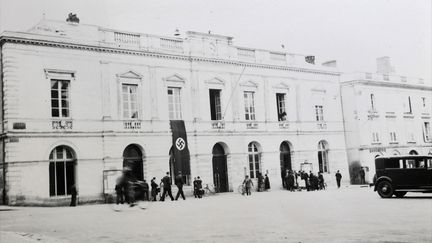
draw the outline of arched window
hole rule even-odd
[[[62,196],[71,194],[71,186],[75,184],[75,167],[76,159],[74,153],[72,149],[66,146],[59,146],[53,149],[49,157],[50,162],[49,165],[49,182],[50,196]]]
[[[409,153],[409,155],[418,155],[418,152],[415,150],[411,150]]]
[[[320,141],[318,145],[318,156],[319,172],[325,172],[329,173],[330,172],[329,168],[328,153],[328,145],[326,141]]]
[[[249,163],[250,177],[252,178],[256,178],[261,170],[261,153],[259,149],[259,144],[258,144],[254,142],[250,142],[248,146],[248,159]]]

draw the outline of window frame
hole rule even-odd
[[[70,95],[71,80],[67,79],[54,78],[50,78],[50,86],[51,86],[50,90],[51,112],[51,118],[58,119],[66,119],[71,118],[71,114]],[[57,105],[59,105],[55,108],[53,106],[53,101],[57,99]],[[58,83],[56,84],[57,88],[53,90],[53,82],[54,82]],[[63,85],[67,83],[67,89],[63,91]],[[53,97],[53,92],[57,92],[57,98]],[[67,115],[63,116],[63,110],[67,110]],[[55,109],[58,113],[55,117],[53,113]],[[64,99],[63,96],[63,92],[66,92],[66,96]],[[64,108],[63,103],[64,100],[66,105],[67,104],[66,108]]]
[[[255,98],[255,93],[257,92],[253,91],[245,90],[244,92],[243,90],[244,106],[244,110],[245,120],[248,121],[256,121],[256,117]]]
[[[168,116],[169,120],[182,120],[182,89],[183,88],[179,87],[168,86],[167,89],[168,112]],[[172,103],[172,108],[174,109],[170,110],[170,103]],[[168,93],[172,90],[172,94]],[[178,91],[177,94],[173,91]],[[170,115],[173,114],[172,116]]]
[[[262,153],[261,153],[259,144],[255,142],[252,142],[248,144],[248,153],[247,157],[248,163],[248,168],[249,173],[248,173],[251,179],[256,178],[257,178],[258,174],[262,172]]]
[[[286,93],[276,93],[276,102],[278,118],[278,121],[286,121],[287,119],[286,102]],[[282,97],[282,99],[279,98]]]
[[[122,83],[121,81],[121,115],[122,119],[127,120],[137,120],[141,119],[141,114],[140,93],[140,87],[138,83],[134,83],[128,82],[123,81]],[[132,104],[131,97],[129,92],[131,87],[135,87],[136,93],[135,91],[136,98],[135,96],[136,113],[136,117],[132,117],[132,108],[131,110]],[[129,113],[127,118],[125,115],[125,106],[124,108],[125,103],[124,96],[125,94],[123,88],[125,87],[129,88],[127,93],[128,97],[127,104]]]
[[[52,149],[49,158],[49,197],[60,197],[67,196],[71,195],[70,188],[67,188],[68,184],[68,180],[67,172],[68,164],[72,164],[73,176],[72,183],[69,183],[72,185],[76,183],[76,160],[77,162],[76,156],[74,150],[67,146],[63,145],[59,145]],[[63,172],[64,194],[60,194],[58,190],[59,179],[57,175],[57,168],[61,163],[63,167]],[[52,176],[54,176],[53,181],[54,179],[54,193],[51,192],[51,184]],[[58,149],[61,149],[62,158],[57,157],[59,153]],[[53,168],[54,175],[51,174],[51,165]],[[68,158],[68,151],[71,156],[72,157]]]
[[[324,106],[322,105],[315,105],[315,118],[317,122],[323,122],[324,120]]]

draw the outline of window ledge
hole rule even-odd
[[[389,144],[399,144],[399,142],[395,141],[393,142],[389,142]]]

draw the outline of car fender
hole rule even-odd
[[[390,181],[388,182],[392,183],[392,181],[390,177],[384,176],[382,176],[378,178],[375,183],[374,187],[374,191],[377,191],[377,185],[382,181]]]

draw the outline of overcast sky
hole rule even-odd
[[[432,0],[211,0],[83,0],[0,0],[0,32],[5,30],[22,31],[28,30],[42,19],[44,14],[46,19],[65,20],[69,12],[77,13],[81,23],[98,25],[110,28],[137,32],[172,36],[176,27],[183,33],[190,30],[226,35],[234,36],[234,45],[276,50],[281,50],[281,44],[285,45],[285,51],[316,56],[321,61],[336,59],[341,71],[376,71],[376,57],[390,56],[397,73],[396,74],[431,79],[432,51],[432,21],[431,17],[432,7]]]

